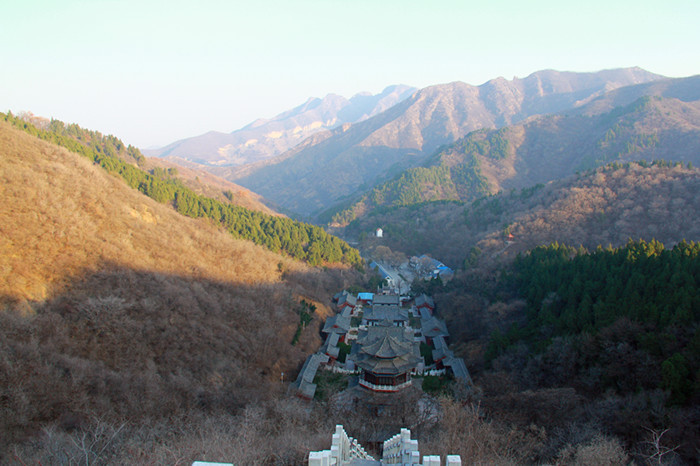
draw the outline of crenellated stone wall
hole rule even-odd
[[[342,425],[336,425],[336,431],[333,435],[331,449],[309,453],[308,466],[350,466],[356,464],[380,466],[387,465],[395,465],[442,466],[440,456],[424,456],[422,462],[418,446],[418,441],[411,438],[411,431],[405,428],[401,429],[400,433],[383,442],[383,456],[379,462],[366,453],[356,440],[348,436]],[[459,455],[447,455],[445,466],[461,466],[461,459]]]

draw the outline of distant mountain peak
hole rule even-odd
[[[416,89],[405,85],[387,86],[381,93],[374,95],[368,92],[359,93],[348,99],[338,94],[330,93],[323,98],[311,97],[300,105],[268,119],[258,119],[238,130],[228,133],[209,132],[199,136],[178,141],[160,149],[143,151],[148,155],[162,157],[171,157],[206,166],[232,166],[252,163],[270,158],[294,147],[313,134],[342,125],[362,121],[384,111],[412,94]]]

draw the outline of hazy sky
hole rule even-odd
[[[586,71],[635,66],[668,76],[679,77],[700,74],[700,0],[513,1],[366,0],[196,0],[190,1],[104,0],[2,1],[0,8],[0,111],[30,111],[108,133],[139,147],[162,145],[211,130],[230,132],[260,117],[271,117],[308,99],[334,93],[349,97],[360,91],[380,92],[385,86],[400,83],[420,87],[457,80],[477,85],[496,77],[524,77],[537,70]]]

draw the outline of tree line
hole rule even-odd
[[[197,194],[172,176],[173,171],[157,170],[150,173],[135,165],[126,162],[123,158],[132,158],[139,166],[146,160],[137,148],[127,145],[112,135],[105,136],[98,132],[85,129],[73,124],[67,125],[53,118],[44,130],[9,112],[0,115],[2,119],[38,138],[63,147],[94,161],[110,173],[118,175],[131,187],[159,202],[171,204],[179,213],[192,218],[208,218],[221,225],[236,238],[250,240],[275,252],[283,253],[314,266],[326,263],[343,263],[359,267],[362,262],[359,252],[340,239],[328,233],[320,227],[282,217],[278,217],[226,203]]]

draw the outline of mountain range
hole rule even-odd
[[[142,151],[147,155],[168,158],[181,163],[198,164],[208,166],[236,166],[255,162],[275,156],[297,145],[312,134],[346,124],[362,121],[384,111],[410,96],[417,89],[404,85],[395,85],[385,88],[380,94],[359,93],[349,99],[335,94],[330,94],[323,98],[310,98],[304,104],[269,119],[259,119],[240,129],[229,133],[212,131],[202,135],[177,141],[162,148]]]
[[[616,88],[657,80],[663,77],[638,68],[630,68],[590,73],[572,73],[547,70],[534,73],[523,79],[506,80],[500,77],[479,86],[458,82],[427,87],[412,94],[410,98],[373,117],[358,123],[341,126],[318,135],[272,160],[239,169],[215,168],[214,172],[254,191],[284,209],[305,216],[313,217],[334,205],[358,197],[361,193],[409,168],[421,165],[439,146],[452,143],[472,131],[483,128],[497,128],[524,120],[534,115],[558,112],[578,107]]]
[[[578,171],[594,168],[612,162],[661,159],[700,164],[700,76],[654,82],[626,87],[606,94],[581,107],[557,114],[533,117],[522,123],[491,130],[478,130],[433,154],[422,166],[406,170],[394,179],[375,187],[354,204],[335,217],[335,224],[343,225],[373,209],[384,206],[408,205],[426,201],[445,200],[472,201],[487,194],[493,194],[503,190],[520,189],[570,176]]]

